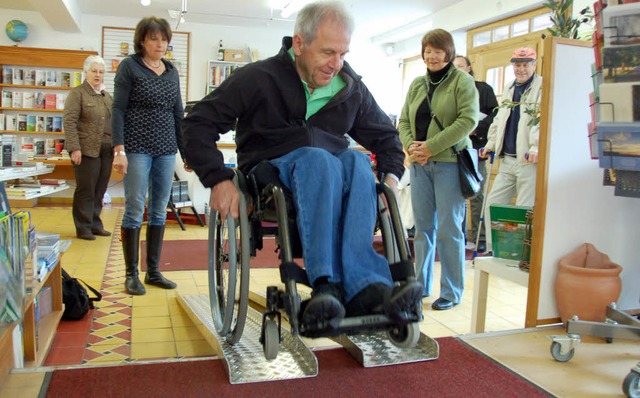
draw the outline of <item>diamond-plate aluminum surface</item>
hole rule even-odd
[[[371,332],[354,335],[344,335],[335,337],[334,341],[344,346],[347,351],[365,367],[374,367],[417,362],[437,359],[439,356],[439,347],[437,341],[421,333],[418,341],[415,347],[411,348],[401,348],[394,346],[384,332]]]
[[[263,316],[249,306],[246,323],[242,337],[236,345],[229,345],[217,332],[213,324],[208,295],[195,295],[185,296],[179,295],[178,300],[211,345],[220,353],[229,377],[230,384],[236,384],[302,378],[317,376],[318,372],[317,358],[303,341],[293,335],[283,327],[281,331],[282,341],[280,345],[277,358],[270,361],[265,359],[262,345],[259,341]]]

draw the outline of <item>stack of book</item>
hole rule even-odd
[[[35,233],[36,245],[36,261],[34,261],[34,276],[39,280],[43,280],[46,275],[57,263],[61,247],[60,234],[43,232],[39,231]]]

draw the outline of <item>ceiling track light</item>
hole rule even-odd
[[[141,5],[147,7],[145,6],[149,6],[151,2],[151,0],[140,0]]]

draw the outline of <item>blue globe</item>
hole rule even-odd
[[[28,26],[23,22],[19,20],[12,20],[7,23],[5,31],[8,37],[13,41],[17,43],[22,42],[27,39],[28,35]]]

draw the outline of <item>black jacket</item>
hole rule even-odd
[[[228,132],[236,124],[236,140],[239,169],[247,172],[261,160],[277,158],[298,148],[307,146],[324,148],[333,154],[348,147],[347,134],[368,150],[376,154],[379,171],[402,177],[404,155],[398,135],[389,118],[379,107],[361,79],[346,62],[340,74],[347,85],[313,116],[306,120],[306,100],[304,88],[288,50],[292,42],[291,37],[284,37],[282,50],[274,57],[247,65],[237,70],[216,89],[194,106],[183,122],[182,126],[187,162],[197,174],[205,187],[211,187],[221,181],[232,178],[232,171],[224,167],[223,156],[215,145],[221,134]]]
[[[478,149],[484,147],[487,142],[487,136],[489,128],[490,127],[497,112],[498,102],[491,86],[484,82],[476,81],[475,83],[479,94],[480,108],[480,112],[481,112],[487,115],[484,119],[479,120],[478,125],[470,137],[472,141],[473,148]]]

